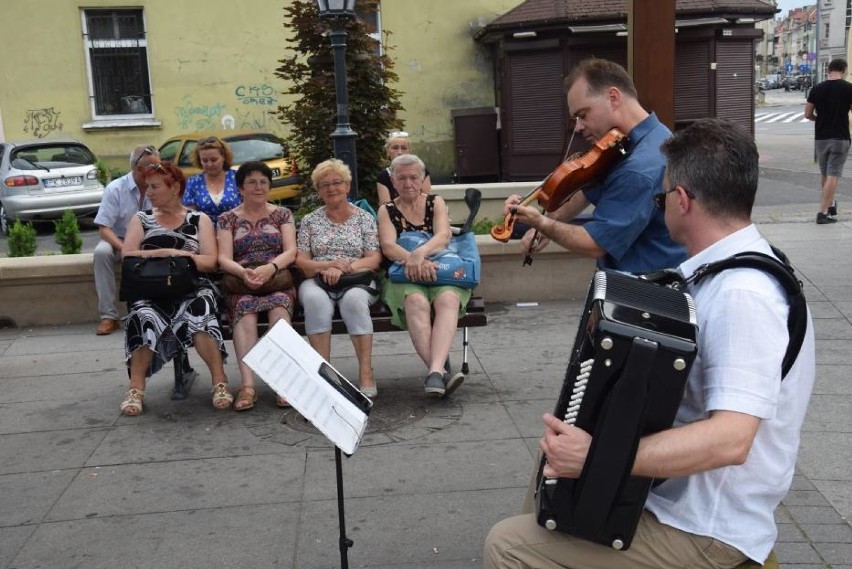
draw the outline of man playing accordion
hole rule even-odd
[[[734,567],[748,560],[764,563],[778,536],[773,513],[792,483],[801,429],[814,380],[814,337],[809,314],[804,339],[794,364],[782,380],[782,364],[788,345],[788,298],[777,278],[756,268],[734,268],[717,273],[687,287],[694,300],[698,318],[698,350],[673,427],[640,439],[631,475],[666,480],[651,489],[629,550],[621,551],[539,526],[533,513],[509,518],[493,526],[485,545],[485,568],[617,568]],[[690,257],[677,268],[687,278],[701,266],[745,251],[775,255],[750,219],[758,183],[758,152],[751,136],[733,123],[713,119],[698,122],[674,135],[661,146],[667,162],[663,193],[654,196],[673,239],[686,247]],[[547,413],[540,447],[546,462],[542,475],[551,478],[579,478],[592,441],[590,434]]]

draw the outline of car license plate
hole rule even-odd
[[[73,186],[82,185],[83,181],[82,176],[73,176],[71,177],[64,177],[60,178],[44,179],[43,182],[45,188],[53,188]]]
[[[280,168],[273,168],[271,169],[272,173],[272,177],[275,178],[276,178],[280,177],[281,173],[280,172]]]

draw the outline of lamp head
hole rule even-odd
[[[317,0],[320,19],[342,18],[349,19],[356,17],[355,8],[355,4],[356,0]]]

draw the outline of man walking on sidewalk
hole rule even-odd
[[[822,190],[820,210],[816,218],[816,224],[836,223],[836,203],[834,199],[838,184],[850,147],[849,111],[852,106],[852,84],[844,80],[848,63],[842,59],[834,59],[828,65],[828,79],[815,86],[808,95],[804,113],[806,118],[815,122],[815,157],[820,167]]]
[[[130,155],[130,172],[108,184],[105,189],[100,207],[94,221],[98,228],[100,238],[93,255],[95,284],[98,298],[100,321],[96,331],[96,335],[108,335],[119,328],[119,315],[116,306],[116,292],[115,265],[121,258],[120,252],[125,233],[130,220],[138,211],[151,209],[151,205],[145,193],[145,189],[142,183],[144,172],[149,166],[160,162],[159,153],[154,146],[137,146]]]

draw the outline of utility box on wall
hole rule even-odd
[[[497,110],[493,107],[476,108],[451,110],[455,144],[454,148],[455,160],[456,180],[461,183],[482,183],[499,181],[500,170],[498,120]]]

